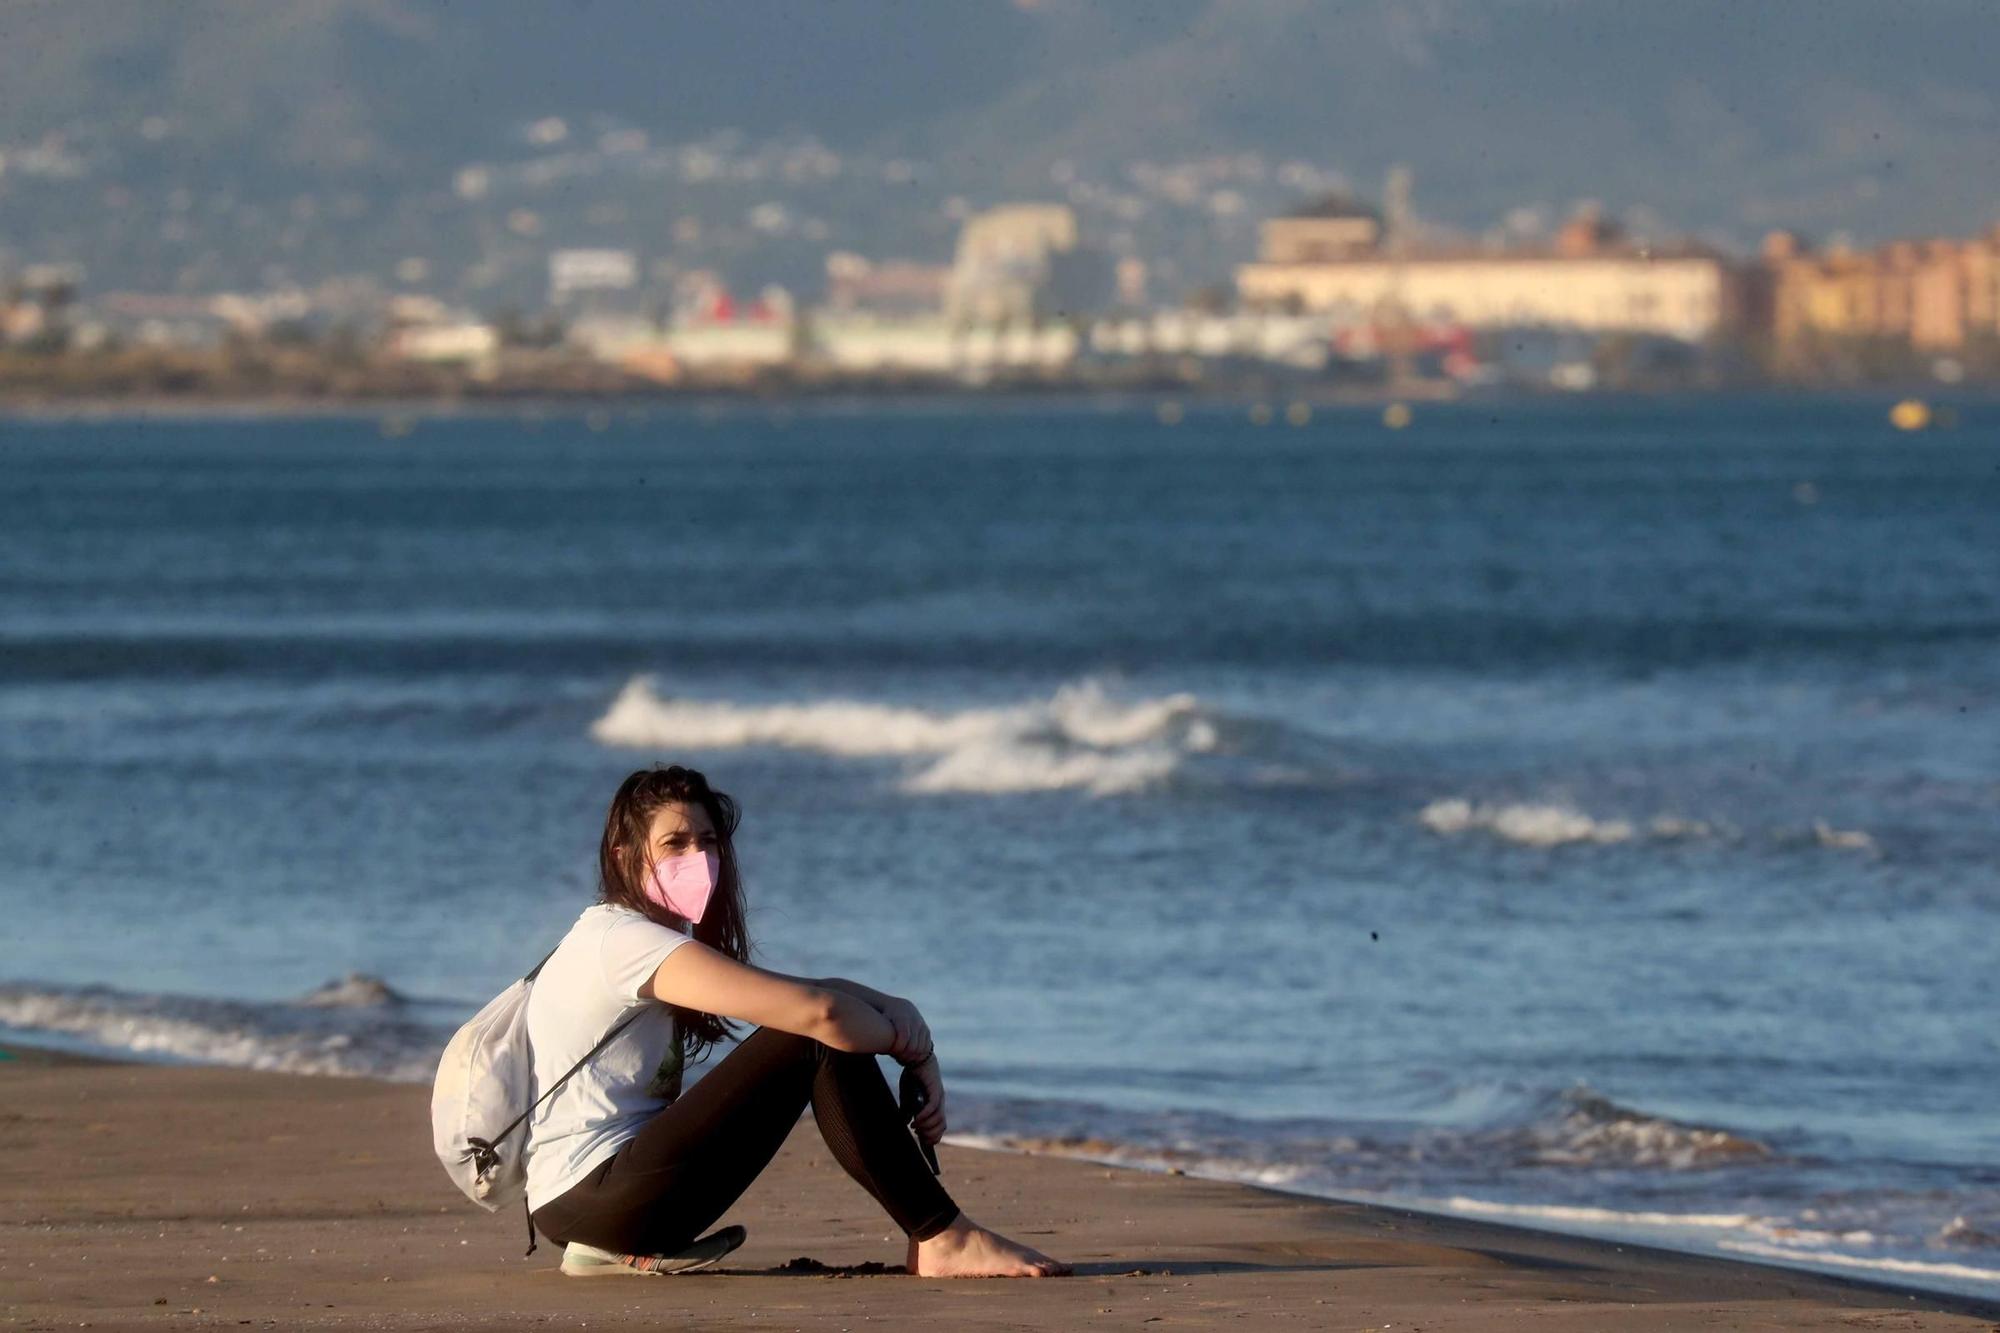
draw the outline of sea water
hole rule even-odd
[[[164,1058],[424,1081],[451,1026],[541,956],[594,894],[594,849],[611,791],[634,766],[686,762],[743,802],[737,841],[759,961],[784,972],[853,978],[913,998],[937,1036],[953,1141],[1032,1148],[2000,1295],[2000,404],[1965,400],[1955,429],[1899,435],[1874,396],[1425,404],[1400,432],[1361,407],[1259,426],[1240,405],[1191,408],[1171,427],[1147,404],[702,405],[442,416],[18,421],[0,425],[0,1021],[14,1038]]]

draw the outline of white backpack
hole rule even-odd
[[[636,1013],[617,1025],[530,1106],[534,1074],[525,1013],[531,984],[554,950],[532,970],[501,992],[456,1032],[443,1050],[434,1084],[432,1102],[434,1149],[453,1181],[472,1201],[493,1213],[518,1196],[528,1217],[529,1254],[534,1253],[536,1236],[526,1201],[525,1136],[520,1150],[503,1155],[502,1145],[551,1095],[640,1014]]]

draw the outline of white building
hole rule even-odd
[[[550,252],[549,261],[550,303],[559,306],[576,294],[628,291],[638,282],[638,260],[631,251],[615,249],[567,249]]]
[[[945,295],[945,315],[958,326],[1037,324],[1101,309],[1115,300],[1116,272],[1108,256],[1082,245],[1074,210],[1062,204],[1011,204],[973,216],[963,225]]]

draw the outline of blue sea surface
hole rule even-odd
[[[1422,406],[1400,432],[1367,408],[1319,410],[1305,427],[1254,424],[1240,406],[1193,407],[1171,428],[1145,404],[749,404],[421,417],[402,435],[369,415],[0,422],[0,1025],[18,1038],[158,1057],[427,1080],[450,1028],[542,955],[593,896],[594,849],[611,791],[634,766],[688,762],[745,806],[738,842],[759,962],[786,972],[852,977],[915,999],[937,1036],[956,1141],[1047,1150],[2000,1295],[2000,403],[1967,398],[1954,430],[1898,434],[1875,396],[1495,401]],[[324,1003],[303,999],[350,972],[383,982]]]

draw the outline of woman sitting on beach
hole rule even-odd
[[[944,1133],[944,1092],[927,1025],[912,1003],[845,980],[792,977],[749,965],[743,899],[732,842],[740,808],[696,771],[678,765],[634,772],[612,800],[600,848],[600,901],[583,912],[539,972],[529,996],[527,1020],[537,1085],[548,1086],[618,1023],[641,1011],[530,1120],[526,1162],[528,1202],[535,1227],[566,1247],[562,1270],[573,1275],[673,1273],[713,1262],[742,1242],[744,1231],[735,1225],[698,1240],[770,1162],[808,1104],[832,1155],[908,1235],[907,1272],[926,1277],[1065,1275],[1070,1267],[977,1224],[963,1214],[935,1176],[911,1131],[933,1145]],[[681,1096],[683,1057],[732,1034],[727,1017],[757,1028]],[[916,1074],[928,1100],[908,1126],[875,1060],[887,1053]]]

